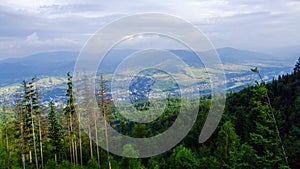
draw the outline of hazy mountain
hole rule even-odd
[[[76,52],[53,52],[41,53],[21,58],[9,59],[4,60],[0,61],[0,86],[4,86],[30,78],[34,76],[64,76],[69,71],[73,71],[76,60],[78,53]],[[242,65],[251,63],[255,66],[255,63],[263,64],[278,65],[282,65],[285,61],[277,59],[277,56],[275,60],[271,55],[267,54],[241,50],[236,49],[232,48],[221,48],[217,50],[221,60],[224,64],[231,64]],[[108,53],[101,66],[101,71],[106,72],[112,72],[124,58],[136,51],[132,50],[115,50]],[[190,65],[196,67],[201,65],[201,63],[197,57],[193,52],[184,50],[171,50],[170,52],[174,53],[179,57],[185,62]]]
[[[29,78],[35,76],[47,75],[48,76],[60,76],[64,74],[69,71],[72,71],[74,66],[77,55],[77,52],[49,52],[45,53],[41,53],[29,56],[22,58],[17,58],[0,61],[0,82],[1,80],[0,86],[2,86],[16,82],[20,82],[21,80]]]
[[[267,54],[255,52],[243,50],[239,50],[234,48],[226,47],[228,48],[223,48],[217,49],[217,51],[223,63],[229,63],[233,64],[255,62],[266,62],[272,59],[272,56]]]
[[[283,58],[289,60],[293,63],[295,63],[297,60],[299,56],[300,58],[300,45],[295,45],[297,46],[293,46],[278,48],[274,49],[264,52],[267,53],[268,53],[272,55],[273,56],[283,59]]]

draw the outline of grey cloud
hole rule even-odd
[[[54,50],[74,50],[79,51],[81,47],[88,38],[92,34],[104,25],[121,17],[137,13],[148,12],[161,12],[179,16],[190,21],[206,33],[215,45],[219,47],[228,46],[247,49],[254,49],[284,45],[295,45],[300,44],[300,39],[299,35],[300,23],[298,22],[300,15],[300,5],[291,4],[299,1],[291,0],[275,0],[271,2],[258,0],[213,0],[201,1],[191,0],[187,1],[177,0],[168,0],[155,3],[149,0],[143,1],[123,1],[75,0],[57,1],[51,4],[44,3],[33,10],[26,10],[26,7],[0,6],[0,18],[1,22],[0,33],[0,58],[9,54],[12,56],[22,56],[27,55],[29,47],[31,52]],[[36,32],[39,42],[30,46],[25,45],[26,37]],[[13,54],[16,52],[9,52],[13,46],[17,46],[18,54]]]

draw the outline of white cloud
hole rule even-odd
[[[38,35],[37,32],[33,32],[25,38],[10,38],[3,40],[0,44],[0,59],[3,59],[13,57],[20,57],[40,52],[51,51],[74,51],[74,48],[79,48],[84,44],[64,37],[51,39],[41,40]]]
[[[118,0],[63,0],[20,0],[16,1],[6,0],[2,0],[0,8],[0,18],[1,22],[0,33],[0,58],[11,56],[24,56],[31,52],[37,52],[45,50],[74,50],[79,51],[83,43],[97,30],[104,25],[120,17],[137,13],[150,12],[160,12],[181,17],[193,23],[203,30],[216,46],[231,46],[239,48],[252,49],[277,47],[283,45],[295,45],[300,44],[299,32],[300,24],[298,21],[300,17],[300,2],[296,0],[275,0],[271,2],[260,0],[170,0],[158,1],[154,3],[153,0],[134,0],[130,1]]]
[[[39,43],[39,38],[36,32],[33,33],[27,36],[26,41],[27,42],[31,44]]]

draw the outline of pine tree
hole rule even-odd
[[[21,150],[21,157],[22,165],[22,169],[25,169],[26,167],[25,153],[24,144],[24,117],[22,101],[21,95],[18,91],[15,96],[15,106],[14,110],[16,113],[17,114],[16,123],[17,126],[16,127],[18,131],[16,136],[20,139],[17,141],[19,146]]]
[[[294,70],[293,68],[294,72],[295,73],[299,73],[300,71],[300,58],[299,56],[297,63],[295,65]]]
[[[22,105],[23,106],[24,118],[23,116],[24,123],[23,127],[25,146],[25,150],[27,154],[29,157],[30,163],[32,162],[32,158],[31,147],[33,144],[35,163],[36,169],[38,169],[39,168],[37,155],[36,136],[35,130],[36,124],[36,119],[34,118],[38,112],[39,106],[37,102],[37,93],[34,88],[35,78],[31,78],[33,79],[29,82],[23,81],[23,89],[24,89]]]
[[[264,102],[266,96],[267,90],[262,83],[255,88],[252,89],[252,96],[250,100],[250,104],[251,108],[249,113],[255,116],[255,124],[253,132],[250,133],[250,143],[256,151],[255,159],[256,157],[256,167],[261,167],[261,166],[269,168],[279,168],[285,165],[285,158],[283,153],[280,147],[280,143],[277,138],[276,131],[274,128],[273,118],[272,118],[268,103]]]
[[[228,168],[236,168],[238,164],[238,151],[239,143],[240,141],[238,136],[235,132],[235,130],[233,125],[229,120],[222,125],[220,130],[218,133],[218,137],[216,155],[219,159],[219,161],[222,161],[223,166],[221,167]]]
[[[200,164],[199,165],[199,161],[195,154],[190,150],[192,149],[187,148],[182,145],[180,145],[175,148],[174,148],[170,157],[169,160],[170,165],[169,168],[176,169],[183,169],[181,168],[190,169],[194,169],[199,168]]]
[[[81,92],[83,96],[83,101],[81,102],[85,105],[84,106],[86,113],[88,117],[83,118],[88,120],[88,121],[84,123],[88,124],[88,134],[89,138],[90,154],[91,160],[93,157],[93,140],[92,133],[94,134],[95,138],[96,147],[95,149],[97,157],[98,166],[100,167],[100,152],[99,147],[98,128],[98,123],[96,109],[92,99],[91,101],[90,97],[94,95],[94,93],[92,83],[89,83],[89,79],[93,77],[92,76],[87,74],[84,74],[80,84],[80,87],[83,87],[77,92]]]
[[[109,110],[111,105],[111,101],[108,95],[108,87],[104,78],[103,75],[101,75],[99,84],[100,89],[98,93],[98,97],[100,97],[98,101],[98,104],[100,108],[100,110],[104,117],[105,135],[106,148],[107,152],[107,157],[109,169],[111,169],[111,166],[109,154],[109,146],[107,128],[107,122],[108,118],[107,117],[109,114]]]
[[[2,106],[2,112],[0,112],[0,118],[2,118],[3,122],[3,127],[2,136],[0,136],[1,137],[4,139],[5,145],[5,162],[3,166],[1,167],[7,168],[11,168],[10,165],[11,157],[10,146],[11,148],[10,141],[10,134],[9,130],[11,130],[11,118],[9,116],[7,111],[6,110],[6,106],[4,103]],[[1,124],[0,126],[1,128]],[[1,130],[0,132],[1,134]]]
[[[68,87],[66,95],[68,98],[66,105],[64,109],[64,112],[67,119],[68,131],[67,136],[68,134],[70,146],[69,144],[70,159],[71,163],[77,164],[76,163],[77,159],[76,161],[77,152],[75,146],[76,148],[76,135],[74,130],[75,114],[75,102],[73,94],[73,86],[72,77],[70,73],[71,72],[67,73],[68,82],[67,83]]]
[[[77,115],[75,119],[76,119],[76,126],[78,133],[79,148],[80,164],[82,167],[83,165],[83,159],[82,144],[82,140],[81,125],[81,110],[80,110],[76,112],[76,116]],[[76,92],[78,92],[77,90]],[[76,151],[77,153],[77,150]]]
[[[260,95],[261,95],[267,99],[267,106],[269,109],[269,113],[267,113],[268,117],[272,120],[275,130],[275,132],[277,136],[278,142],[279,140],[279,145],[281,148],[282,153],[284,157],[284,159],[286,166],[290,166],[289,165],[286,152],[284,146],[280,132],[278,127],[277,120],[275,116],[273,111],[274,111],[272,106],[271,104],[271,100],[268,93],[268,89],[266,88],[266,84],[264,80],[263,80],[261,75],[260,74],[259,70],[256,68],[254,69],[252,69],[250,70],[258,74],[260,78],[261,82],[261,84],[260,84],[256,81],[258,89],[261,91]],[[258,99],[263,99],[261,98],[260,98]]]
[[[39,148],[40,160],[41,168],[45,167],[44,166],[43,148],[42,131],[42,114],[41,107],[39,103],[39,94],[36,82],[35,83],[35,78],[32,78],[33,87],[33,91],[32,102],[34,112],[37,120],[38,126],[38,139],[39,145],[38,143]]]
[[[130,158],[123,157],[120,162],[120,167],[122,168],[131,169],[135,169],[140,168],[138,169],[142,169],[146,168],[142,165],[141,161],[142,160],[137,158],[138,156],[139,154],[138,150],[135,149],[133,145],[129,144],[125,144],[123,148],[122,155],[125,156],[129,154],[135,156],[136,158]]]
[[[48,134],[50,145],[53,147],[51,151],[54,155],[54,159],[56,163],[58,161],[57,156],[60,151],[60,150],[62,147],[61,143],[62,135],[61,127],[58,121],[58,118],[57,113],[55,110],[53,101],[50,101],[49,105],[50,111],[48,115],[48,121],[49,123],[48,128],[49,136]]]

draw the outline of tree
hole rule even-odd
[[[68,131],[69,143],[70,143],[69,147],[70,155],[70,160],[72,164],[72,161],[75,165],[77,162],[76,139],[76,132],[74,129],[74,124],[76,120],[75,115],[75,102],[73,94],[73,88],[72,77],[69,71],[67,74],[68,81],[67,83],[68,87],[66,95],[68,98],[66,105],[64,109],[64,112],[67,119]]]
[[[1,125],[0,123],[0,141],[4,143],[4,144],[3,148],[0,148],[0,149],[1,159],[5,161],[4,162],[2,165],[3,168],[7,168],[7,169],[11,168],[13,164],[11,164],[12,156],[12,149],[14,148],[13,146],[12,139],[14,136],[14,126],[13,119],[10,113],[8,112],[5,104],[3,104],[2,107],[2,113],[0,109],[0,119],[2,123]],[[1,154],[2,153],[3,151],[3,154]],[[1,130],[2,128],[2,132]]]
[[[280,142],[278,141],[276,133],[274,129],[274,125],[270,110],[268,103],[262,101],[266,98],[267,90],[263,84],[259,84],[257,87],[252,89],[252,96],[250,99],[250,104],[251,108],[249,113],[255,115],[255,124],[253,132],[250,133],[250,145],[252,145],[256,151],[255,157],[256,159],[256,167],[264,166],[270,168],[278,168],[281,166],[285,165],[285,158],[283,153],[280,148]]]
[[[83,156],[82,152],[83,154],[82,149],[82,139],[81,128],[81,124],[80,126],[81,122],[81,111],[79,111],[81,110],[77,111],[77,118],[78,122],[77,120],[78,124],[77,122],[78,131],[79,145],[80,160],[80,164],[82,167],[83,163]]]
[[[297,63],[295,65],[294,70],[293,68],[294,72],[295,73],[299,73],[300,71],[300,58],[299,56]]]
[[[121,161],[120,162],[121,168],[135,169],[140,168],[138,169],[143,169],[144,167],[141,162],[141,160],[136,157],[138,157],[139,153],[138,150],[135,149],[133,145],[129,144],[127,144],[123,146],[123,150],[122,155],[125,156],[131,154],[129,155],[133,155],[137,158],[130,158],[123,157]]]
[[[88,161],[87,168],[88,169],[95,169],[100,168],[99,164],[98,163],[94,157],[93,157]]]
[[[133,137],[138,138],[143,138],[147,137],[147,130],[145,124],[140,124],[136,123],[134,126],[132,133]]]
[[[25,149],[24,142],[25,144],[24,137],[24,115],[22,101],[21,94],[17,92],[15,96],[15,103],[14,110],[17,115],[16,122],[16,130],[18,131],[16,135],[19,139],[18,142],[17,140],[19,146],[21,150],[21,157],[22,165],[22,169],[25,169],[26,167],[25,153]]]
[[[53,101],[50,101],[49,105],[50,111],[48,115],[48,121],[49,123],[48,128],[49,136],[48,136],[50,141],[49,141],[52,148],[51,152],[54,154],[54,159],[56,163],[57,161],[57,155],[62,147],[61,143],[62,135],[61,127],[58,121],[58,118],[57,113],[55,110]]]
[[[100,89],[98,93],[98,104],[100,108],[100,110],[104,118],[105,134],[105,138],[107,154],[107,158],[109,166],[109,169],[111,169],[111,166],[109,154],[109,146],[107,128],[107,122],[108,118],[107,118],[110,113],[111,109],[112,101],[111,103],[110,97],[108,93],[108,87],[106,83],[106,81],[103,76],[104,75],[101,75],[99,85]]]
[[[259,71],[256,66],[256,68],[255,69],[251,69],[251,71],[258,74],[260,78],[261,82],[260,86],[258,82],[257,81],[258,88],[260,91],[262,96],[266,98],[267,98],[267,105],[269,109],[269,113],[267,113],[267,114],[272,121],[275,128],[276,133],[278,141],[279,141],[280,145],[284,158],[284,160],[287,166],[289,165],[288,162],[287,155],[282,140],[278,126],[276,118],[273,112],[274,111],[272,105],[271,106],[271,101],[269,96],[268,91],[265,85],[265,83],[261,76]],[[263,98],[259,98],[260,100]]]
[[[182,145],[179,145],[173,150],[171,155],[169,159],[169,164],[170,162],[169,168],[176,169],[183,169],[181,168],[190,169],[198,169],[199,167],[199,161],[195,155],[191,150],[192,149],[187,148]]]
[[[33,108],[35,112],[35,115],[37,119],[38,123],[38,135],[39,149],[40,153],[39,151],[40,156],[41,168],[45,167],[44,166],[43,148],[42,131],[42,112],[40,107],[41,107],[39,103],[39,94],[36,82],[35,83],[35,78],[33,78],[34,88],[34,94],[32,100],[33,98]]]
[[[33,141],[34,154],[35,162],[36,169],[38,169],[39,168],[37,155],[36,138],[35,129],[35,125],[36,121],[34,117],[38,112],[39,110],[39,106],[37,100],[37,93],[34,88],[35,78],[31,78],[33,79],[31,81],[27,83],[24,79],[23,84],[24,94],[23,92],[24,97],[22,103],[24,114],[24,119],[23,117],[24,122],[23,129],[24,132],[25,150],[29,156],[30,163],[32,162],[31,151],[31,146]]]
[[[249,168],[256,168],[254,164],[256,163],[255,154],[256,156],[256,151],[254,150],[252,146],[251,146],[247,143],[243,143],[239,148],[238,153],[237,151],[238,161],[236,168],[242,169]]]
[[[240,141],[238,136],[235,132],[235,130],[233,125],[229,120],[222,125],[220,130],[218,133],[218,137],[216,155],[219,159],[219,161],[222,161],[223,166],[221,167],[230,168],[236,168],[238,164],[238,154],[237,156],[239,143]]]
[[[83,79],[81,79],[81,83],[79,83],[78,90],[80,90],[76,92],[81,93],[82,93],[83,97],[83,101],[82,102],[84,106],[83,112],[85,112],[82,114],[87,116],[83,118],[84,122],[88,125],[88,132],[89,142],[90,156],[91,160],[93,157],[93,140],[92,133],[93,133],[95,137],[96,149],[97,160],[99,168],[100,166],[100,153],[99,149],[98,126],[97,113],[96,108],[94,104],[94,100],[90,99],[94,94],[92,83],[88,83],[90,78],[91,80],[92,76],[86,73],[83,75]]]

